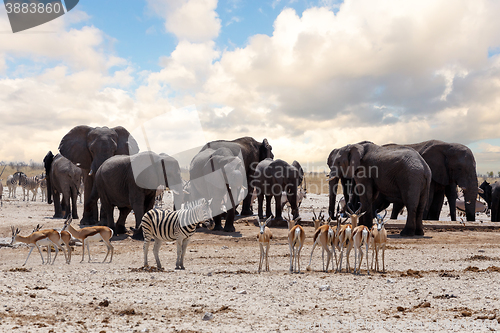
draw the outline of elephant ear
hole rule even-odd
[[[75,127],[68,132],[62,139],[59,146],[59,150],[62,155],[68,159],[73,163],[78,165],[80,168],[89,170],[91,168],[92,158],[91,154],[88,148],[87,141],[87,137],[90,131],[92,131],[94,128],[85,125],[81,125]]]
[[[300,186],[304,177],[304,172],[299,162],[295,160],[294,160],[292,164],[292,166],[296,168],[298,171],[299,183],[296,185]]]
[[[53,161],[54,157],[53,153],[50,150],[46,155],[43,160],[45,171],[47,175],[50,174],[51,169],[51,165]]]
[[[430,167],[432,174],[432,179],[439,184],[446,186],[450,184],[450,176],[447,170],[448,166],[446,155],[443,151],[443,147],[439,145],[431,145],[421,152],[421,155]]]
[[[116,155],[129,155],[138,154],[139,150],[138,144],[131,134],[122,126],[118,126],[111,129],[117,133],[118,137],[117,148]]]
[[[364,154],[364,148],[362,145],[358,144],[353,144],[348,146],[349,153],[348,154],[349,167],[348,172],[350,174],[350,178],[354,178],[355,172],[360,165],[361,163],[361,159],[363,158]]]

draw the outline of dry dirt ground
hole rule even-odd
[[[28,253],[27,246],[0,246],[0,332],[274,332],[289,331],[344,332],[357,331],[400,332],[487,331],[500,329],[500,291],[498,283],[500,276],[500,244],[498,230],[473,231],[456,229],[452,231],[426,230],[425,236],[418,238],[400,238],[395,229],[390,237],[386,254],[386,273],[367,272],[363,261],[362,274],[321,272],[321,251],[317,248],[314,254],[312,272],[305,271],[312,246],[313,227],[305,227],[307,238],[301,256],[301,274],[289,274],[289,251],[284,228],[272,228],[273,238],[270,250],[270,272],[257,273],[259,253],[256,237],[258,229],[250,218],[236,222],[237,233],[209,232],[201,229],[193,236],[186,255],[184,271],[174,271],[176,254],[175,243],[163,244],[159,255],[165,271],[140,270],[143,265],[142,242],[116,236],[112,241],[115,251],[112,263],[101,263],[107,250],[103,242],[91,245],[92,262],[81,261],[82,246],[75,246],[71,264],[67,266],[61,253],[54,265],[42,265],[39,254],[34,250],[26,266],[22,265]],[[0,212],[0,241],[10,242],[10,225],[19,226],[22,235],[29,234],[35,224],[42,223],[46,227],[61,227],[62,220],[54,220],[52,206],[41,202],[25,202],[6,198]],[[303,203],[301,213],[306,219],[312,207],[326,208],[326,196],[311,196]],[[127,221],[127,226],[133,226],[132,214]],[[149,253],[150,264],[154,264],[153,254]],[[355,259],[351,252],[351,267]]]

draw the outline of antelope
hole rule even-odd
[[[339,216],[337,219],[337,226],[335,231],[335,237],[338,242],[340,254],[339,262],[337,267],[337,271],[340,272],[342,271],[342,262],[343,258],[344,248],[347,247],[346,262],[347,266],[346,271],[349,272],[350,270],[349,255],[352,248],[352,239],[351,235],[352,229],[352,224],[342,224],[342,222],[346,222],[348,219],[343,221]]]
[[[367,274],[370,275],[369,269],[368,256],[370,241],[370,229],[364,225],[360,225],[353,229],[352,236],[354,249],[355,253],[355,257],[354,274],[360,274],[360,269],[362,261],[363,252],[362,248],[364,244],[366,247],[366,256]],[[359,265],[358,263],[359,260]]]
[[[269,271],[268,255],[270,243],[272,236],[271,230],[267,227],[267,223],[273,218],[269,217],[265,222],[261,222],[257,216],[258,224],[259,222],[260,231],[257,237],[259,243],[260,249],[260,259],[258,272],[261,273],[262,265],[264,261],[265,256],[265,271]],[[266,248],[264,251],[264,247]]]
[[[63,230],[59,231],[55,229],[40,229],[43,227],[39,224],[34,228],[33,232],[51,233],[52,231],[56,231],[59,235],[59,239],[55,243],[59,249],[61,249],[65,255],[66,263],[70,265],[72,251],[70,246],[71,234],[67,231]],[[47,248],[48,256],[48,261],[50,261],[51,251],[51,244],[46,244]],[[61,246],[64,244],[68,252]],[[57,254],[57,248],[56,250],[56,256]],[[54,260],[55,262],[55,257]]]
[[[384,221],[387,212],[387,210],[382,218],[376,211],[376,225],[373,226],[370,236],[371,236],[371,241],[373,249],[372,252],[372,259],[371,268],[373,271],[373,263],[374,257],[376,261],[375,268],[376,271],[380,271],[379,268],[378,253],[381,248],[382,250],[382,256],[383,272],[385,272],[385,250],[387,239],[387,232],[385,228],[385,224],[388,220]]]
[[[89,259],[89,263],[91,260],[89,246],[89,241],[96,241],[103,240],[107,247],[107,252],[103,262],[105,262],[107,258],[110,251],[111,251],[111,255],[109,263],[111,263],[114,249],[110,242],[110,240],[113,235],[113,230],[108,227],[104,226],[95,226],[87,227],[77,230],[71,225],[72,219],[71,215],[64,223],[63,231],[67,229],[71,234],[74,237],[81,240],[83,245],[82,248],[82,258],[81,262],[85,261],[84,260],[85,245],[87,245],[87,250]]]
[[[335,268],[337,265],[337,258],[335,250],[335,227],[331,227],[329,224],[330,218],[327,224],[321,225],[320,224],[325,221],[321,210],[317,217],[315,213],[313,208],[314,222],[315,227],[314,242],[313,247],[311,253],[309,264],[306,269],[307,271],[311,271],[311,265],[313,253],[316,246],[320,241],[322,248],[322,253],[323,271],[327,272],[329,266],[330,258],[332,258],[332,268],[333,266],[333,260],[332,251],[335,255]],[[324,254],[325,250],[327,253],[327,264],[325,270],[324,259]],[[328,247],[331,246],[332,250]]]
[[[40,246],[44,246],[47,242],[56,247],[55,243],[52,242],[51,238],[55,238],[55,236],[59,237],[56,231],[54,235],[54,233],[48,233],[49,237],[45,233],[39,232],[34,232],[28,236],[19,236],[20,230],[12,226],[11,229],[12,233],[12,237],[11,244],[12,245],[16,242],[21,242],[30,245],[31,248],[29,252],[25,262],[24,262],[23,266],[25,266],[32,251],[36,246],[39,251],[42,260],[42,264],[46,264],[45,263],[40,247]],[[58,250],[56,248],[56,257]]]
[[[295,267],[297,267],[297,272],[300,273],[300,252],[303,246],[305,239],[305,232],[303,228],[296,223],[300,222],[301,218],[299,217],[295,220],[290,218],[290,215],[287,221],[289,233],[288,231],[288,238],[290,253],[290,272],[295,272]]]

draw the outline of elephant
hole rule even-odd
[[[240,216],[246,216],[253,215],[251,204],[251,200],[253,189],[250,184],[252,176],[258,163],[266,158],[274,158],[274,154],[272,152],[272,146],[269,144],[267,139],[265,139],[260,143],[251,137],[243,137],[231,141],[221,140],[213,141],[206,144],[201,150],[211,149],[226,148],[230,149],[235,157],[241,154],[246,172],[246,181],[249,186],[247,195],[243,201],[243,206]]]
[[[355,186],[352,191],[358,195],[362,206],[367,212],[361,217],[360,224],[371,228],[373,224],[373,203],[377,196],[382,195],[391,202],[403,203],[408,209],[407,223],[401,232],[402,236],[424,235],[422,220],[428,199],[432,174],[430,168],[422,157],[414,149],[401,146],[388,147],[380,146],[368,141],[364,141],[356,144],[350,144],[332,151],[333,156],[330,168],[329,181],[333,180],[339,177],[350,178],[354,180]]]
[[[424,159],[432,170],[432,179],[429,196],[428,208],[424,214],[424,219],[431,220],[439,220],[440,213],[443,205],[445,194],[449,202],[450,216],[452,221],[456,221],[456,205],[457,193],[456,189],[457,185],[463,190],[464,194],[465,202],[470,203],[475,202],[478,193],[478,189],[476,169],[476,163],[472,151],[464,145],[457,143],[448,143],[437,140],[432,140],[414,144],[402,145],[389,144],[383,146],[403,146],[415,149]],[[475,221],[475,206],[471,204],[466,204],[466,215],[467,221]],[[398,214],[403,207],[399,204],[394,204],[391,219],[396,219]]]
[[[130,155],[138,153],[139,149],[136,141],[125,128],[118,126],[113,128],[103,127],[90,127],[85,125],[81,125],[73,128],[63,137],[60,143],[59,148],[60,153],[83,170],[84,190],[84,211],[81,224],[96,224],[98,220],[97,203],[97,198],[92,201],[90,200],[94,183],[94,175],[105,160],[115,155]]]
[[[479,186],[484,192],[478,194],[485,200],[488,205],[488,207],[491,211],[490,218],[491,216],[491,222],[500,222],[500,183],[497,181],[490,185],[487,181],[483,181],[483,183]]]
[[[82,176],[82,170],[65,157],[59,154],[58,153],[55,157],[50,150],[46,155],[43,160],[45,170],[47,186],[47,194],[46,198],[49,205],[54,201],[54,208],[55,212],[53,218],[67,218],[71,215],[73,219],[78,219],[77,208],[77,201],[78,191]],[[62,193],[62,204],[60,197]]]
[[[302,183],[304,176],[304,172],[298,161],[294,161],[291,165],[280,159],[274,160],[267,158],[257,165],[252,181],[252,187],[255,188],[258,200],[258,215],[260,219],[264,219],[263,212],[263,205],[264,195],[266,198],[266,219],[272,215],[271,208],[271,198],[275,197],[275,217],[273,224],[283,221],[281,200],[282,192],[285,192],[291,207],[293,219],[299,218],[299,211],[297,201],[297,196],[298,188]]]
[[[199,152],[192,160],[189,168],[190,178],[188,189],[191,201],[203,198],[207,200],[212,200],[210,205],[213,217],[215,223],[214,230],[222,230],[229,232],[235,232],[234,223],[236,205],[247,196],[247,182],[244,163],[241,154],[235,156],[229,148],[222,147],[217,149],[205,149]],[[227,212],[225,224],[223,230],[221,221],[224,212]]]
[[[179,209],[183,201],[182,179],[179,164],[174,158],[164,154],[159,154],[149,151],[131,155],[115,155],[104,161],[95,174],[95,185],[91,195],[93,200],[100,198],[102,211],[100,224],[113,228],[118,235],[126,233],[125,222],[128,215],[133,209],[135,216],[135,225],[133,239],[142,239],[142,230],[139,228],[143,214],[154,207],[156,191],[159,185],[169,187],[174,193],[174,205]],[[114,206],[119,208],[119,217],[115,226],[113,215]]]

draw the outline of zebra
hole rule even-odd
[[[23,172],[19,172],[19,171],[11,175],[9,175],[7,179],[7,186],[9,190],[9,198],[16,198],[16,191],[19,180],[22,175],[26,176]]]
[[[43,176],[40,180],[39,185],[41,193],[41,201],[47,200],[47,180],[45,176],[43,174]]]
[[[20,176],[19,182],[19,186],[22,186],[23,192],[23,201],[25,201],[27,196],[27,201],[29,201],[29,192],[30,190],[33,194],[32,201],[36,201],[36,196],[39,184],[39,180],[38,176],[30,177],[28,177],[24,174]]]
[[[147,258],[150,240],[154,240],[154,246],[153,251],[158,269],[161,269],[161,264],[159,258],[159,249],[163,241],[172,241],[176,240],[177,246],[177,254],[176,269],[185,269],[183,263],[184,257],[189,239],[195,231],[197,224],[209,220],[211,221],[205,225],[212,230],[215,224],[211,218],[211,211],[209,207],[211,201],[203,198],[194,203],[187,205],[190,208],[172,211],[163,210],[154,208],[145,213],[142,219],[140,226],[143,230],[144,240],[143,251],[144,249],[144,266],[148,266],[148,260]]]

